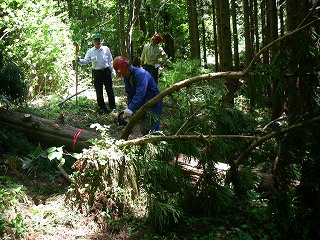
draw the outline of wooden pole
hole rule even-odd
[[[73,44],[75,47],[75,56],[76,58],[75,63],[76,79],[76,87],[75,85],[76,89],[76,108],[78,108],[78,61],[77,57],[78,59],[79,46],[77,42],[73,42]]]

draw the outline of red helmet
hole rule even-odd
[[[156,39],[158,42],[158,43],[162,42],[163,38],[161,34],[154,34],[152,37],[152,39]]]
[[[123,76],[126,70],[129,65],[129,60],[126,58],[122,56],[117,56],[113,61],[113,66],[116,72],[117,76]]]

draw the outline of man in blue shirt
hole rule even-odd
[[[113,66],[118,76],[124,76],[125,90],[127,95],[127,99],[128,107],[124,110],[124,114],[129,117],[133,115],[137,111],[148,101],[160,93],[157,85],[155,81],[149,72],[141,68],[135,67],[130,64],[128,59],[122,56],[117,56],[113,62]],[[162,112],[162,101],[160,101],[151,107],[151,113],[147,113],[143,118],[141,124],[141,130],[144,135],[151,131],[155,131],[159,130],[159,124],[160,126],[159,117]]]
[[[84,65],[90,62],[92,63],[92,71],[94,87],[96,92],[97,103],[100,109],[105,113],[111,112],[107,107],[104,100],[103,91],[103,86],[105,87],[108,97],[108,103],[110,109],[116,109],[115,98],[114,94],[112,81],[113,65],[113,60],[112,55],[109,48],[101,45],[101,34],[94,34],[92,37],[92,42],[94,46],[88,50],[83,59],[78,58],[79,62]]]

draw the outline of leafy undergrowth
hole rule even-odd
[[[58,175],[49,174],[31,175],[21,170],[13,172],[7,167],[5,172],[0,172],[1,175],[8,175],[0,177],[1,192],[0,197],[1,207],[0,211],[1,221],[0,233],[1,239],[15,239],[38,240],[50,239],[55,240],[70,239],[126,239],[128,233],[122,232],[116,234],[110,233],[101,233],[98,226],[92,217],[83,215],[65,204],[65,193],[68,187],[68,183],[63,178]]]
[[[179,239],[193,240],[226,239],[271,239],[271,231],[275,227],[259,219],[260,214],[258,211],[262,212],[265,205],[261,203],[257,206],[247,206],[243,209],[237,208],[237,212],[226,212],[225,215],[209,218],[200,218],[192,217],[183,221],[178,225],[173,225],[166,234],[157,234],[155,230],[148,226],[144,218],[137,218],[115,221],[112,224],[118,224],[107,232],[102,233],[94,218],[73,210],[65,204],[65,194],[68,187],[68,183],[58,175],[46,174],[36,176],[28,174],[20,170],[14,174],[6,172],[1,172],[11,177],[1,177],[0,180],[2,190],[1,198],[5,197],[6,202],[2,201],[2,211],[5,202],[9,208],[4,213],[9,223],[1,229],[2,239],[51,240],[91,239],[100,240],[112,240],[129,239],[133,240],[150,239],[160,239],[164,240]],[[2,220],[4,215],[0,215]],[[3,194],[5,191],[7,195]]]

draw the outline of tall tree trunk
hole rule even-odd
[[[222,41],[221,34],[222,36],[221,21],[221,13],[220,0],[215,0],[214,4],[215,8],[216,17],[217,39],[218,47],[219,65],[219,71],[221,71],[222,67],[221,65],[223,61],[223,57],[224,57],[222,53]]]
[[[285,27],[284,18],[285,20],[284,13],[285,8],[284,5],[284,1],[286,0],[281,0],[279,3],[280,7],[279,8],[279,14],[280,30],[280,35],[283,36],[285,32]]]
[[[245,46],[245,53],[246,51],[245,58],[245,65],[248,66],[253,56],[252,41],[250,33],[251,34],[250,28],[251,30],[250,22],[250,18],[249,20],[250,15],[249,0],[243,0],[243,4],[244,20],[244,28]]]
[[[262,47],[266,46],[269,42],[270,44],[269,33],[269,26],[268,21],[269,23],[269,16],[268,18],[269,12],[269,4],[268,0],[262,0],[261,5],[261,15],[262,33]],[[269,52],[268,50],[263,52],[263,63],[265,64],[269,64]],[[270,93],[271,95],[271,90]]]
[[[147,32],[145,16],[146,11],[145,6],[145,2],[146,1],[142,0],[140,2],[139,17],[138,15],[139,23],[139,28],[143,33],[144,37],[147,33]]]
[[[232,0],[231,3],[232,24],[233,39],[234,49],[233,57],[234,61],[234,70],[236,71],[240,69],[239,53],[238,44],[238,39],[237,22],[237,9],[238,7],[235,0]]]
[[[259,32],[259,27],[258,10],[258,5],[257,0],[253,0],[253,7],[254,15],[253,13],[254,19],[254,28],[255,44],[255,52],[258,53],[260,49],[260,45]]]
[[[255,47],[254,48],[255,44],[255,24],[253,3],[253,0],[249,0],[249,19],[250,31],[250,35],[252,50],[252,55],[254,55]]]
[[[167,9],[165,9],[163,19],[164,17],[164,50],[170,59],[173,60],[175,59],[175,47],[174,40],[172,36],[172,29],[169,28],[169,25],[171,21],[170,15],[168,14]]]
[[[133,47],[132,46],[132,37],[134,25],[136,21],[137,17],[136,14],[140,15],[139,14],[139,1],[137,0],[130,0],[129,9],[128,26],[127,25],[128,32],[126,40],[126,56],[127,56],[129,60],[134,54],[132,51]]]
[[[283,104],[283,92],[278,90],[278,86],[280,83],[279,79],[273,79],[272,82],[272,119],[276,119],[282,115],[284,108]],[[269,0],[270,10],[270,24],[271,42],[277,39],[278,37],[278,26],[277,1],[275,0]],[[278,53],[278,49],[276,44],[271,49],[271,59],[274,60],[274,59]]]
[[[220,7],[221,27],[221,35],[217,37],[222,39],[221,40],[221,55],[223,55],[223,62],[221,62],[221,71],[231,71],[232,69],[232,60],[231,39],[230,18],[229,12],[230,8],[229,7],[229,2],[224,0],[220,0]]]
[[[230,15],[229,13],[230,9],[229,5],[229,1],[221,0],[220,1],[220,23],[221,35],[217,37],[221,39],[221,44],[220,55],[224,57],[222,59],[221,57],[220,66],[220,70],[223,71],[231,71],[233,67],[232,64],[232,55],[231,38],[230,19]],[[231,79],[227,80],[226,85],[228,90],[227,94],[223,97],[223,102],[229,104],[233,105],[234,103],[234,94],[238,88],[238,81],[236,80]]]
[[[299,5],[298,1],[294,0],[288,0],[286,1],[287,19],[286,23],[287,29],[287,31],[291,31],[295,29],[298,25],[298,20],[299,11],[298,9]],[[289,114],[291,114],[296,110],[294,110],[298,104],[298,97],[297,99],[298,91],[297,85],[298,83],[298,79],[292,78],[290,78],[288,82],[289,87],[290,86],[291,90],[291,94],[288,98],[288,103],[287,105]],[[297,66],[290,66],[288,70],[289,73],[294,73],[296,69]]]
[[[278,17],[277,4],[277,0],[269,0],[270,10],[270,24],[271,42],[277,39],[278,37]],[[275,45],[271,47],[271,58],[274,58],[278,52],[277,45]]]
[[[214,48],[215,66],[215,71],[218,72],[219,72],[220,69],[219,64],[219,56],[218,47],[217,26],[216,9],[215,4],[215,0],[212,0],[212,9],[213,21],[213,25],[214,43]]]
[[[206,32],[204,18],[205,14],[204,16],[204,5],[203,0],[200,0],[201,14],[201,25],[202,41],[203,57],[204,67],[207,68],[207,57],[206,40]]]
[[[126,56],[127,57],[126,53],[126,49],[125,24],[125,0],[118,0],[119,18],[119,23],[118,28],[119,38],[120,44],[119,42],[120,49],[119,51],[120,55]]]
[[[188,5],[188,14],[189,32],[190,44],[191,50],[191,55],[190,57],[194,59],[200,59],[200,43],[199,39],[198,20],[198,16],[197,11],[196,0],[189,0],[187,1]]]

